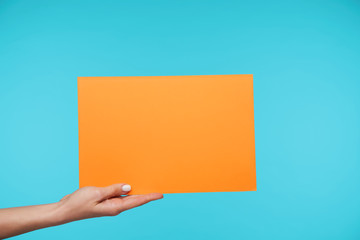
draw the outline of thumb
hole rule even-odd
[[[109,199],[107,198],[119,197],[120,195],[124,195],[129,193],[131,191],[131,187],[129,184],[121,183],[119,184],[114,184],[107,187],[102,188],[102,200]]]

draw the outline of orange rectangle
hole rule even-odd
[[[131,194],[141,194],[153,192],[168,193],[241,191],[256,191],[255,147],[254,130],[253,88],[252,75],[210,75],[208,76],[162,76],[140,77],[78,77],[79,137],[79,156],[80,186],[105,186],[116,183],[129,183],[132,187]]]

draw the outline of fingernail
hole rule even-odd
[[[126,184],[122,186],[122,190],[125,192],[129,192],[131,190],[131,186],[128,184]]]

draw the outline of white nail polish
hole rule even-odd
[[[131,190],[131,186],[127,184],[126,184],[122,186],[122,190],[125,192],[129,192]]]

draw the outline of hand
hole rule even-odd
[[[58,225],[73,221],[94,217],[109,216],[114,216],[124,211],[144,204],[154,200],[160,199],[164,196],[159,193],[154,193],[142,195],[137,195],[121,196],[129,193],[131,187],[126,184],[115,184],[110,186],[101,188],[97,187],[86,187],[79,189],[73,193],[66,196],[58,202],[49,204],[30,206],[0,209],[0,239],[18,235],[27,232],[39,229]]]
[[[89,218],[105,216],[115,216],[124,211],[132,208],[140,206],[154,200],[163,199],[163,195],[159,193],[153,193],[142,195],[136,195],[122,196],[128,193],[131,189],[130,185],[124,184],[115,184],[110,186],[101,188],[99,187],[87,187],[81,188],[71,194],[65,196],[58,204],[61,211],[62,223]]]

